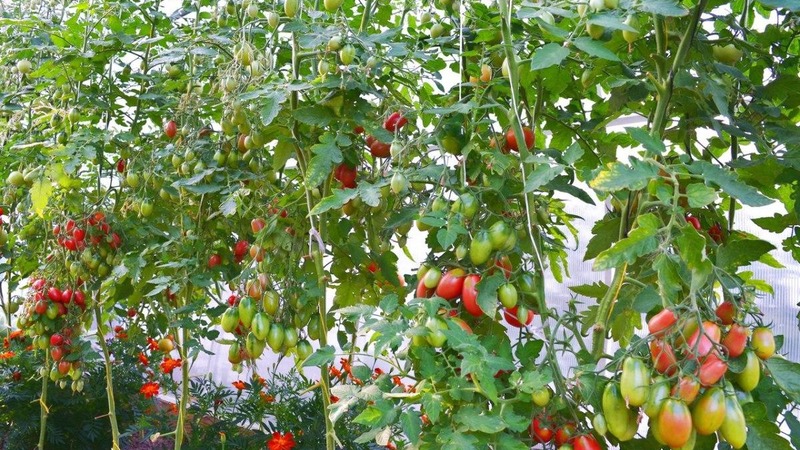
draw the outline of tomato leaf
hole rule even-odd
[[[593,236],[588,242],[586,251],[583,260],[586,261],[594,258],[601,252],[612,246],[619,238],[620,218],[618,217],[609,216],[595,223],[592,229]]]
[[[588,37],[578,37],[573,42],[576,47],[582,51],[592,56],[616,62],[620,61],[616,54],[604,46],[601,42]]]
[[[792,448],[789,442],[784,439],[780,434],[780,430],[776,424],[772,422],[763,420],[756,421],[748,421],[747,446],[748,450],[791,450]]]
[[[653,264],[653,268],[658,272],[658,280],[659,296],[669,304],[675,303],[674,299],[679,298],[678,294],[683,290],[682,277],[680,273],[680,266],[675,260],[677,257],[673,255],[662,254],[657,256]]]
[[[428,417],[431,423],[435,424],[438,420],[440,414],[442,410],[442,398],[440,394],[428,393],[424,393],[421,399],[422,408],[424,408],[424,412]]]
[[[273,91],[268,94],[259,98],[262,105],[260,112],[260,115],[262,126],[267,126],[271,124],[273,120],[277,117],[281,110],[281,104],[287,99],[285,91]]]
[[[362,424],[368,426],[374,426],[381,422],[384,415],[383,411],[382,411],[375,407],[371,406],[364,410],[356,417],[353,420],[354,423]]]
[[[524,194],[537,190],[548,183],[552,181],[563,172],[564,166],[557,164],[552,166],[545,163],[539,163],[532,172],[528,174],[525,184]]]
[[[335,348],[329,345],[328,346],[322,347],[317,350],[311,355],[303,362],[303,367],[321,367],[322,365],[329,364],[333,361],[335,353]]]
[[[523,373],[519,384],[517,388],[519,391],[527,394],[531,394],[536,391],[542,389],[552,381],[552,374],[550,371],[538,370],[531,370]]]
[[[670,17],[679,17],[687,15],[690,12],[678,2],[673,0],[649,0],[644,2],[639,5],[639,11]]]
[[[715,190],[701,183],[692,183],[687,186],[686,190],[689,206],[693,208],[701,208],[712,203],[717,200],[717,195]]]
[[[682,259],[690,270],[692,275],[691,282],[691,287],[694,292],[701,288],[713,270],[713,265],[707,256],[705,249],[705,239],[696,231],[692,225],[688,224],[682,228],[681,234],[676,239],[677,246]]]
[[[603,297],[608,289],[608,286],[602,282],[598,281],[593,284],[589,285],[570,286],[569,289],[579,295],[599,299]]]
[[[725,245],[718,247],[716,266],[732,271],[741,266],[749,265],[751,262],[759,260],[762,256],[775,249],[773,245],[763,240],[755,239],[731,239]]]
[[[419,411],[411,410],[405,410],[401,413],[400,422],[403,432],[412,444],[417,444],[421,430],[421,415]]]
[[[598,173],[594,179],[590,182],[590,186],[599,191],[612,192],[624,189],[632,190],[636,190],[644,188],[650,180],[658,177],[658,167],[653,165],[648,162],[636,159],[631,159],[631,165],[629,166],[621,162],[610,163],[602,170]]]
[[[496,444],[496,450],[528,450],[530,447],[526,444],[520,441],[519,438],[504,433],[500,434]],[[525,431],[523,430],[514,430],[517,431]],[[528,422],[526,426],[530,426]],[[515,429],[509,426],[512,430]],[[530,420],[526,421],[530,422]]]
[[[776,384],[795,402],[800,402],[800,364],[790,361],[780,357],[772,357],[763,362],[771,374]]]
[[[717,185],[728,194],[749,206],[765,206],[774,202],[760,193],[754,188],[740,181],[734,172],[727,171],[720,167],[705,161],[695,161],[687,166],[691,173],[698,175],[702,175],[704,180]]]
[[[540,70],[552,66],[561,64],[562,61],[568,57],[570,53],[569,49],[555,43],[550,43],[541,47],[536,51],[531,59],[530,66],[531,70]]]
[[[337,209],[343,207],[346,203],[354,198],[358,195],[358,191],[354,189],[333,189],[331,195],[322,199],[319,203],[312,208],[311,213],[313,215],[318,215],[333,209]]]
[[[665,144],[660,140],[654,137],[646,131],[640,128],[627,127],[625,129],[634,139],[642,144],[648,151],[648,156],[655,156],[663,154],[666,150]]]
[[[293,115],[295,119],[305,124],[322,127],[329,124],[336,119],[335,114],[327,107],[323,105],[314,105],[300,108],[294,111]]]
[[[53,187],[49,179],[40,178],[34,182],[30,190],[31,200],[34,212],[41,218],[44,218],[44,211],[48,203],[53,191]]]
[[[320,142],[311,147],[311,151],[315,154],[311,159],[307,167],[305,183],[308,188],[312,188],[321,184],[330,174],[333,169],[335,164],[342,162],[343,158],[342,152],[335,143],[335,137],[331,132],[327,132],[320,137]]]
[[[610,248],[600,253],[595,259],[593,269],[597,271],[617,267],[625,263],[631,264],[635,262],[637,258],[650,253],[658,248],[657,232],[660,225],[660,220],[653,214],[649,213],[638,217],[638,223],[639,226],[630,232],[627,237],[617,242]]]
[[[500,272],[496,272],[488,277],[481,278],[481,281],[476,285],[478,293],[477,302],[480,308],[487,316],[492,317],[495,315],[498,303],[497,292],[499,287],[505,283],[505,278]]]

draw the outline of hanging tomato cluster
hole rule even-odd
[[[113,230],[107,221],[104,213],[98,211],[81,220],[68,219],[62,224],[56,224],[53,228],[53,233],[59,246],[65,249],[68,254],[66,266],[71,276],[77,280],[88,281],[94,277],[103,278],[108,275],[117,262],[116,257],[116,251],[122,246],[123,241],[119,234]],[[81,252],[79,257],[74,256],[77,252]]]
[[[672,448],[680,448],[695,441],[696,436],[718,433],[720,438],[738,450],[746,443],[747,433],[744,416],[738,397],[746,397],[759,383],[761,376],[761,361],[774,355],[776,347],[772,331],[765,327],[757,327],[751,330],[737,320],[738,313],[736,303],[727,299],[716,308],[716,320],[698,321],[696,317],[682,318],[671,309],[664,309],[649,320],[648,325],[650,336],[650,362],[635,356],[626,356],[621,366],[619,381],[611,381],[605,387],[602,399],[603,414],[600,420],[606,423],[608,432],[621,441],[631,440],[638,430],[639,407],[650,419],[650,430],[657,441]],[[747,342],[752,330],[749,349]]]

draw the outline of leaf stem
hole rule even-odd
[[[109,348],[105,340],[105,332],[103,331],[102,312],[101,314],[100,299],[101,291],[99,288],[95,296],[94,312],[97,323],[97,331],[98,343],[102,350],[105,369],[106,386],[108,405],[108,414],[112,435],[112,450],[120,450],[119,441],[120,436],[116,413],[114,393],[112,367]]]

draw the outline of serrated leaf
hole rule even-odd
[[[657,306],[661,305],[661,299],[658,292],[651,286],[647,286],[639,292],[633,301],[633,309],[639,313],[647,313]]]
[[[342,162],[343,156],[341,151],[335,143],[335,136],[331,133],[325,133],[320,139],[320,143],[313,145],[310,150],[316,155],[309,162],[306,174],[306,187],[315,187],[322,183],[330,174],[335,165]]]
[[[422,397],[421,402],[424,409],[424,412],[428,417],[431,422],[435,424],[438,420],[440,414],[442,410],[442,399],[441,395],[437,394],[426,393]]]
[[[545,163],[538,164],[532,172],[528,174],[525,184],[524,193],[532,192],[540,188],[553,180],[564,171],[564,166],[558,164],[551,166]]]
[[[639,7],[640,11],[670,17],[679,17],[687,15],[690,12],[676,0],[650,0],[641,3]]]
[[[505,278],[499,271],[489,276],[482,278],[480,282],[477,285],[478,295],[477,302],[481,310],[489,317],[493,317],[497,309],[498,300],[497,295],[498,288],[505,283]]]
[[[590,186],[599,191],[614,192],[624,189],[633,190],[638,190],[644,188],[650,180],[658,176],[659,171],[658,167],[642,160],[632,159],[630,166],[620,162],[609,163],[604,169],[600,171],[594,179],[590,182]]]
[[[679,265],[668,254],[662,254],[657,257],[652,267],[657,271],[658,279],[659,295],[665,300],[672,304],[683,288]]]
[[[565,59],[569,56],[570,50],[558,44],[550,43],[541,47],[536,51],[531,59],[530,70],[538,70],[560,64]]]
[[[631,231],[627,237],[617,242],[609,249],[602,252],[596,257],[592,268],[597,271],[617,267],[625,263],[632,264],[640,257],[650,253],[658,248],[657,232],[660,225],[660,221],[654,214],[646,214],[638,218],[639,227]]]
[[[303,367],[321,367],[322,365],[329,364],[333,361],[335,353],[335,348],[329,345],[328,346],[322,347],[317,350],[311,355],[303,362]]]
[[[33,210],[40,218],[44,218],[44,211],[48,203],[53,191],[53,187],[50,181],[44,178],[40,178],[34,182],[30,190],[31,199]]]
[[[400,423],[404,434],[412,444],[416,444],[419,440],[421,429],[421,415],[418,411],[412,410],[406,410],[401,414]]]
[[[281,104],[287,99],[285,91],[274,91],[268,95],[261,98],[262,107],[260,111],[260,115],[262,126],[267,126],[271,124],[273,120],[277,117],[281,110]]]
[[[377,408],[373,407],[368,407],[357,416],[353,420],[352,422],[368,426],[373,426],[380,423],[383,416],[383,412]]]
[[[756,421],[747,421],[748,428],[747,439],[746,441],[748,450],[791,450],[792,448],[789,442],[784,439],[780,434],[780,429],[775,423],[763,420]]]
[[[713,265],[707,256],[706,252],[705,239],[691,225],[687,224],[676,239],[676,243],[682,259],[690,270],[692,274],[691,285],[693,291],[696,291],[702,287],[713,270]]]
[[[293,112],[294,118],[300,122],[309,125],[323,127],[329,124],[333,121],[337,119],[335,115],[331,109],[323,105],[313,105],[310,106],[299,108]]]
[[[692,183],[687,186],[686,190],[686,194],[688,198],[688,203],[691,208],[701,208],[712,203],[717,200],[717,191],[701,183]]]
[[[694,161],[687,167],[691,172],[697,175],[701,175],[706,183],[713,183],[717,185],[725,192],[729,195],[737,199],[744,204],[750,206],[765,206],[774,202],[760,193],[754,188],[741,182],[738,178],[735,173],[725,170],[713,164],[703,161]]]
[[[497,433],[505,429],[505,425],[500,417],[490,414],[486,411],[473,406],[468,405],[460,408],[453,418],[455,422],[459,423],[465,427],[467,431],[474,431],[492,434]]]
[[[322,199],[319,203],[312,208],[311,213],[313,215],[318,215],[323,213],[332,209],[338,209],[344,206],[349,201],[356,197],[358,193],[355,189],[347,189],[343,190],[339,189],[333,189],[331,195]]]
[[[598,41],[588,37],[578,37],[573,42],[577,48],[591,56],[616,62],[620,61],[619,57],[613,52],[604,46],[601,41]]]
[[[741,266],[745,266],[754,261],[759,260],[762,256],[775,249],[773,245],[765,241],[756,239],[736,240],[732,239],[725,245],[719,247],[717,253],[717,266],[732,271]]]
[[[619,239],[620,217],[609,216],[595,223],[592,228],[593,237],[588,242],[586,251],[582,260],[587,261],[593,259],[601,252],[611,247],[611,245]]]
[[[606,293],[608,289],[608,286],[601,282],[595,282],[594,284],[588,285],[570,286],[569,289],[579,295],[599,299],[603,297]]]
[[[648,151],[648,156],[655,156],[660,155],[666,152],[666,147],[663,141],[659,140],[643,129],[639,128],[627,127],[629,128],[625,128],[632,137],[643,145]]]
[[[788,397],[797,403],[800,402],[800,364],[787,360],[781,357],[773,357],[763,361],[769,371],[776,385],[781,388]]]

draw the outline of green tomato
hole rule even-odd
[[[533,403],[540,407],[545,407],[551,400],[552,396],[551,392],[549,388],[545,386],[544,388],[536,390],[531,394]]]
[[[221,325],[224,331],[229,332],[233,332],[239,324],[239,311],[237,307],[229,307],[223,314],[221,320]]]
[[[518,293],[516,289],[513,284],[507,283],[498,288],[498,294],[499,300],[504,307],[509,309],[515,307],[518,302]]]
[[[251,325],[251,329],[256,338],[263,341],[267,338],[271,324],[269,316],[263,312],[257,312],[253,318]]]
[[[500,250],[506,247],[508,241],[512,239],[516,242],[516,237],[512,228],[503,220],[499,220],[490,226],[489,231],[489,237],[493,250]]]
[[[356,52],[355,48],[349,44],[343,47],[339,52],[339,56],[341,61],[344,65],[350,65],[354,60]]]
[[[279,309],[280,301],[279,295],[275,291],[269,290],[264,293],[262,301],[262,306],[265,312],[271,316],[275,315]]]
[[[297,14],[299,7],[299,0],[284,0],[284,11],[287,17],[292,18]]]
[[[431,267],[425,274],[423,278],[423,283],[427,289],[432,289],[437,287],[442,277],[442,273],[441,270],[435,267]]]
[[[267,338],[267,342],[271,349],[276,353],[280,351],[284,343],[285,335],[283,326],[279,323],[273,323],[270,328]]]
[[[258,339],[253,332],[249,332],[247,336],[245,343],[245,348],[250,358],[254,359],[258,359],[263,353],[266,347],[266,343],[262,340]]]
[[[623,362],[620,384],[620,390],[621,394],[629,406],[640,406],[644,405],[648,398],[650,381],[650,371],[646,364],[643,360],[632,357],[627,357]]]
[[[489,261],[493,247],[488,231],[482,231],[477,232],[470,244],[470,259],[473,264],[477,266],[484,264]]]
[[[324,8],[329,12],[334,12],[339,8],[340,8],[343,2],[343,0],[324,0]]]

